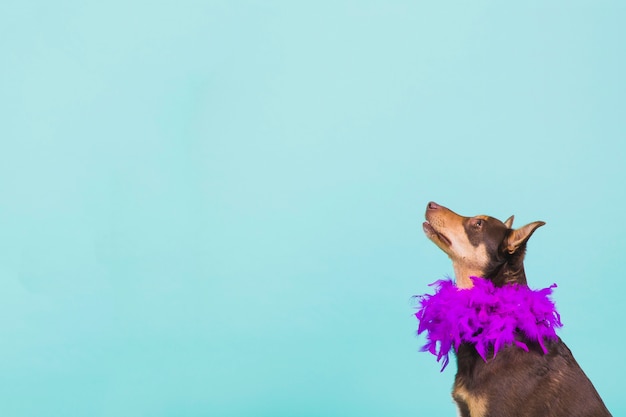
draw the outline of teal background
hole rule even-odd
[[[189,1],[168,2],[4,1],[0,7],[0,285],[0,414],[7,416],[451,416],[456,412],[450,396],[454,364],[441,374],[433,357],[421,352],[410,296],[428,291],[427,284],[453,272],[449,261],[421,232],[425,204],[432,199],[466,215],[486,213],[503,219],[515,213],[517,226],[539,219],[548,223],[531,238],[526,264],[531,287],[560,284],[554,295],[566,327],[560,332],[616,417],[626,413],[622,382],[624,330],[623,254],[626,249],[625,194],[626,9],[623,2],[530,1],[520,5],[511,2],[333,1]]]

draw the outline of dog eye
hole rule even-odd
[[[477,219],[475,222],[475,227],[482,227],[483,221],[482,219]]]

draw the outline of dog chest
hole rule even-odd
[[[466,388],[461,385],[455,386],[452,394],[453,398],[456,402],[462,417],[485,417],[487,413],[488,402],[486,397],[470,393]]]

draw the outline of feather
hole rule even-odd
[[[462,342],[474,345],[479,356],[486,362],[491,351],[494,356],[504,347],[514,345],[528,352],[528,346],[515,338],[518,332],[522,334],[529,340],[537,342],[543,350],[544,354],[548,353],[544,339],[557,340],[556,329],[562,327],[561,319],[550,296],[556,284],[540,290],[532,290],[524,285],[508,285],[496,288],[490,280],[471,276],[474,286],[468,289],[458,289],[451,279],[439,280],[429,285],[436,288],[435,293],[418,296],[419,306],[415,315],[419,322],[417,334],[426,333],[426,341],[421,350],[427,351],[436,356],[439,363],[443,360],[441,371],[445,369],[449,362],[449,353],[451,349],[457,351]]]

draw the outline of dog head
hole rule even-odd
[[[458,288],[468,288],[472,286],[471,276],[483,277],[491,280],[497,285],[503,285],[507,283],[515,283],[526,284],[526,280],[523,267],[523,260],[527,241],[537,228],[545,224],[541,221],[534,222],[517,229],[512,229],[513,215],[504,222],[490,216],[482,215],[471,217],[464,217],[443,206],[430,202],[427,206],[423,228],[426,236],[448,255],[452,261]]]

